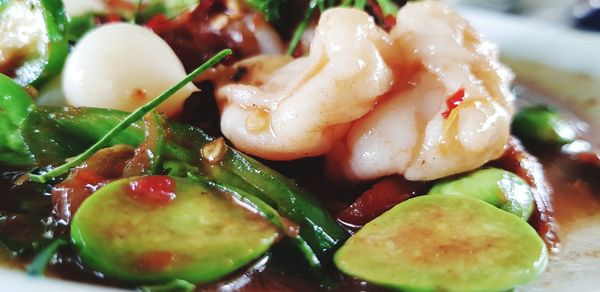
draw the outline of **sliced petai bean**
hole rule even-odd
[[[464,196],[421,196],[409,200],[398,205],[366,225],[345,243],[334,256],[334,262],[342,272],[375,284],[406,291],[505,291],[532,281],[543,271],[547,263],[547,253],[545,245],[533,228],[524,221],[493,206],[480,200]]]
[[[235,203],[230,197],[207,185],[192,180],[165,176],[147,176],[118,180],[102,188],[85,201],[75,215],[71,228],[71,236],[85,264],[111,277],[133,282],[158,283],[179,279],[195,283],[203,283],[216,280],[242,267],[268,250],[278,237],[276,229],[262,217]]]
[[[439,194],[442,195],[461,195],[473,197],[482,200],[506,211],[516,215],[527,221],[533,212],[534,204],[534,195],[533,191],[526,182],[516,175],[508,171],[496,168],[487,168],[472,172],[464,176],[439,182],[429,191],[429,195]]]

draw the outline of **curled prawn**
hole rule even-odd
[[[315,36],[308,56],[293,60],[283,56],[257,57],[243,61],[235,66],[246,68],[247,76],[237,83],[220,86],[217,93],[222,109],[222,132],[240,150],[264,158],[275,160],[287,160],[326,154],[329,173],[350,180],[366,180],[398,173],[410,180],[430,180],[474,169],[500,156],[508,140],[514,97],[509,89],[514,74],[499,62],[496,47],[482,38],[466,21],[441,3],[425,1],[408,4],[399,11],[396,24],[389,34],[376,27],[367,13],[347,8],[337,8],[324,12],[315,30]]]

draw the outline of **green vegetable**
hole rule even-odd
[[[532,281],[545,269],[547,262],[547,253],[545,245],[534,229],[524,221],[477,199],[463,196],[421,196],[403,202],[366,225],[345,243],[335,255],[334,262],[342,272],[369,282],[391,288],[406,291],[505,291]]]
[[[19,166],[29,165],[33,163],[33,158],[21,134],[20,127],[28,116],[30,111],[33,106],[33,102],[31,96],[20,86],[7,76],[0,74],[0,163],[8,163]]]
[[[276,230],[267,220],[237,204],[226,195],[209,186],[190,179],[174,178],[175,196],[165,202],[162,197],[156,198],[156,190],[150,195],[132,193],[128,186],[133,182],[155,177],[138,177],[119,180],[102,188],[85,201],[75,215],[71,227],[72,239],[84,263],[101,272],[112,277],[128,281],[154,283],[180,279],[195,283],[204,283],[216,280],[242,267],[268,250],[279,235]]]
[[[141,8],[135,15],[135,19],[137,23],[143,23],[148,20],[153,16],[160,13],[164,15],[168,18],[172,18],[177,16],[188,11],[190,11],[197,7],[200,1],[198,0],[147,0],[142,3],[145,7]]]
[[[145,150],[147,156],[150,161],[150,166],[147,174],[157,174],[160,169],[162,157],[166,141],[166,135],[165,126],[166,122],[165,119],[154,110],[148,114],[144,122],[145,126],[145,140],[139,147],[141,151]]]
[[[84,34],[93,29],[96,25],[96,16],[92,13],[82,15],[73,17],[69,20],[66,32],[67,32],[67,39],[70,41],[75,42],[82,38]]]
[[[136,9],[134,10],[129,7],[122,8],[120,7],[111,7],[111,14],[117,14],[122,20],[143,25],[155,16],[159,14],[163,15],[168,19],[174,18],[186,12],[191,11],[198,6],[200,0],[150,0],[140,1],[138,0]],[[67,33],[69,41],[77,41],[86,33],[97,25],[97,21],[108,15],[102,12],[92,12],[82,15],[76,16],[71,18],[68,25]]]
[[[347,234],[313,196],[282,175],[233,149],[227,148],[226,153],[219,163],[212,165],[203,164],[202,174],[218,182],[227,184],[255,195],[276,209],[279,213],[300,225],[300,234],[320,257],[327,256],[347,238]],[[34,158],[29,153],[2,162],[13,166],[20,161],[26,161],[25,166],[43,166],[63,161],[80,153],[88,147],[101,139],[129,115],[126,113],[114,110],[87,108],[60,108],[39,106],[33,108],[20,130]],[[198,150],[213,140],[199,129],[191,126],[171,122],[166,125],[169,135],[164,147],[164,159],[196,166],[201,160]],[[144,139],[143,123],[138,121],[118,134],[105,139],[106,147],[122,143],[137,147]],[[0,147],[4,147],[5,141],[0,141]],[[0,86],[0,92],[5,89]],[[12,133],[20,129],[13,129]]]
[[[237,200],[252,208],[276,227],[284,234],[286,234],[294,245],[300,250],[315,273],[322,278],[323,282],[329,281],[326,274],[323,270],[320,260],[312,249],[302,237],[295,230],[292,223],[283,218],[280,214],[269,205],[259,198],[244,190],[235,187],[230,184],[224,183],[219,183],[198,175],[198,168],[196,168],[184,163],[179,163],[172,161],[165,162],[165,169],[169,171],[169,175],[174,176],[192,178],[201,182],[212,186],[221,191],[230,195]]]
[[[201,174],[217,182],[233,186],[255,195],[276,209],[279,213],[300,225],[300,234],[320,256],[326,256],[347,238],[347,234],[323,207],[317,199],[287,178],[253,159],[231,148],[227,148],[226,153],[217,165],[204,165]],[[41,111],[64,131],[74,137],[88,142],[79,145],[89,145],[103,136],[128,114],[120,111],[103,109],[83,108],[79,109],[39,107],[36,111]],[[170,122],[168,126],[168,139],[165,145],[163,157],[167,160],[184,162],[190,165],[197,165],[201,158],[198,150],[213,139],[199,129],[191,126]],[[136,146],[142,141],[144,135],[141,121],[137,123],[109,141],[109,145],[124,144]]]
[[[341,1],[319,0],[310,0],[302,19],[297,25],[293,33],[287,49],[287,54],[292,55],[295,51],[313,15],[317,8],[322,12],[327,9],[338,5],[344,7],[353,6],[358,9],[363,10],[368,6],[374,5],[378,6],[381,10],[382,15],[375,15],[378,17],[384,17],[396,14],[399,8],[392,0],[376,0],[375,4],[367,3],[367,0],[345,0]],[[288,9],[296,9],[297,2],[285,0],[246,0],[251,6],[263,13],[267,21],[272,22],[277,22],[281,20],[282,12]],[[384,22],[381,18],[379,22]]]
[[[516,215],[525,220],[528,220],[534,208],[534,193],[527,183],[513,173],[501,169],[493,168],[487,168],[472,172],[464,176],[454,179],[444,180],[435,184],[433,188],[429,191],[428,195],[460,195],[473,197],[489,203],[508,212]]]
[[[196,290],[196,286],[193,284],[183,280],[177,280],[171,281],[165,284],[156,285],[148,286],[143,286],[137,289],[137,291],[144,292],[191,292]]]
[[[525,108],[519,111],[515,117],[512,124],[512,132],[520,138],[527,141],[553,145],[563,145],[573,142],[577,137],[577,132],[561,114],[555,110],[545,105],[538,105]]]
[[[366,6],[367,2],[367,0],[355,0],[354,3],[354,8],[362,10],[364,10]]]
[[[19,52],[9,58],[9,62],[16,62],[20,65],[9,75],[14,76],[14,80],[21,85],[27,85],[31,84],[37,86],[56,75],[60,73],[68,52],[68,43],[65,35],[66,26],[68,21],[64,9],[62,1],[50,0],[13,0],[11,1],[5,1],[0,16],[0,21],[9,28],[23,25],[33,27],[37,27],[37,30],[32,30],[33,34],[27,36],[31,42],[27,47],[19,49]],[[24,14],[31,17],[23,17]],[[26,19],[33,19],[31,22]]]
[[[399,9],[398,5],[392,1],[386,0],[376,0],[377,3],[381,9],[384,16],[396,16],[397,13]]]
[[[300,225],[300,234],[319,255],[325,255],[333,250],[347,238],[347,234],[337,223],[315,197],[284,176],[272,170],[255,160],[237,151],[230,149],[222,161],[222,167],[239,176],[247,183],[261,191],[255,195],[266,201],[270,200],[275,202],[274,208],[284,216]],[[217,176],[212,178],[217,181],[226,183],[229,178]]]
[[[300,22],[296,27],[293,34],[288,47],[287,52],[288,55],[292,55],[295,51],[317,7],[322,11],[335,5],[334,1],[322,0],[309,0],[304,16]],[[284,0],[245,0],[253,7],[262,12],[266,20],[273,23],[281,21],[282,12],[288,9],[297,9],[294,5],[298,5],[294,1]]]
[[[305,31],[307,26],[313,15],[316,9],[319,4],[318,0],[311,0],[302,20],[297,26],[291,39],[287,50],[287,55],[293,55]]]
[[[74,167],[82,163],[88,158],[102,148],[107,146],[111,140],[145,115],[154,109],[161,103],[182,88],[207,69],[213,66],[225,57],[233,53],[230,49],[224,49],[215,55],[188,75],[183,79],[160,95],[129,114],[93,145],[89,147],[86,151],[75,157],[68,162],[49,171],[41,175],[29,174],[30,179],[35,182],[44,183],[56,177],[64,174]]]
[[[130,176],[158,174],[161,169],[161,164],[162,156],[166,139],[165,121],[163,117],[154,110],[145,116],[143,121],[144,127],[144,139],[135,151],[134,157],[130,159],[124,171],[124,176],[126,177]]]
[[[307,260],[312,269],[323,274],[321,264],[318,258],[314,252],[301,236],[290,230],[291,227],[273,208],[258,198],[242,190],[236,188],[229,185],[217,183],[198,177],[195,179],[208,184],[216,188],[225,193],[229,194],[236,199],[251,207],[258,212],[282,232],[287,235],[303,254]]]
[[[198,168],[183,162],[173,161],[175,160],[170,160],[163,163],[163,168],[169,176],[187,178],[198,176]]]
[[[29,150],[33,156],[36,165],[40,166],[44,166],[58,162],[64,162],[67,158],[75,156],[83,151],[88,144],[83,141],[76,136],[64,131],[53,121],[53,117],[47,114],[47,112],[35,106],[21,126],[20,132]],[[7,161],[7,165],[12,165],[12,162]]]
[[[275,21],[280,19],[283,10],[288,1],[284,0],[247,0],[248,4],[255,8],[263,13],[267,21]]]
[[[43,275],[46,267],[54,255],[61,246],[67,245],[66,241],[62,239],[56,239],[51,243],[43,250],[38,254],[27,268],[27,273],[31,275],[38,276]]]
[[[2,13],[4,9],[8,6],[10,0],[0,0],[0,13]]]

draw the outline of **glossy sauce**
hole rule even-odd
[[[14,188],[12,183],[16,173],[5,173],[0,180],[0,233],[12,235],[12,240],[23,246],[18,257],[11,257],[7,248],[0,252],[0,260],[3,264],[22,269],[35,253],[36,247],[48,242],[53,235],[51,227],[54,223],[52,215],[52,204],[47,187],[28,183]],[[567,155],[561,153],[559,149],[553,149],[527,144],[529,152],[537,156],[544,166],[546,177],[554,191],[553,196],[555,217],[559,228],[559,236],[567,233],[585,219],[600,214],[600,180],[597,179],[598,169],[594,166],[582,164]],[[204,291],[239,290],[244,291],[310,291],[325,290],[314,275],[310,272],[301,255],[285,240],[276,245],[262,259],[219,282],[198,288]],[[312,158],[289,163],[275,162],[267,162],[268,165],[275,168],[321,198],[332,213],[336,214],[347,207],[365,191],[372,187],[371,183],[355,185],[323,180],[323,158]],[[49,267],[49,275],[70,280],[127,288],[134,287],[106,278],[102,274],[86,269],[72,249],[61,249],[57,258]],[[343,276],[333,268],[331,263],[327,263],[337,283],[333,291],[381,291],[385,289]],[[159,252],[141,260],[140,265],[147,268],[158,268],[168,266],[170,259],[169,255]]]
[[[600,180],[598,180],[598,175],[600,171],[595,167],[582,165],[576,161],[568,157],[547,152],[537,154],[545,166],[545,173],[554,190],[554,194],[555,216],[561,232],[566,233],[574,227],[578,226],[579,222],[584,221],[587,217],[591,217],[600,214]]]
[[[598,170],[591,167],[582,165],[568,157],[549,150],[534,151],[543,164],[546,172],[546,176],[554,190],[554,206],[556,219],[560,230],[559,235],[567,232],[585,218],[600,213],[600,181],[594,178]],[[243,271],[220,282],[202,287],[202,291],[220,291],[228,289],[239,289],[243,291],[309,291],[326,290],[319,285],[319,281],[310,273],[301,256],[288,243],[282,242],[273,248],[265,257]],[[61,253],[60,259],[49,269],[53,275],[71,280],[106,284],[124,287],[91,271],[85,270],[74,254],[70,251]],[[335,272],[335,276],[339,281],[335,291],[381,291],[385,290],[354,279],[350,279]],[[329,205],[333,212],[340,207],[349,204],[338,199],[335,195],[329,194]],[[327,191],[325,186],[312,189],[318,193]],[[303,181],[311,178],[298,178]],[[363,189],[358,185],[358,190]],[[355,195],[361,194],[355,191]]]

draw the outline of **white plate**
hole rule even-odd
[[[30,276],[23,272],[11,270],[4,268],[0,268],[0,291],[15,292],[73,292],[77,291],[94,292],[118,292],[123,290],[83,284],[55,279],[43,278]]]

